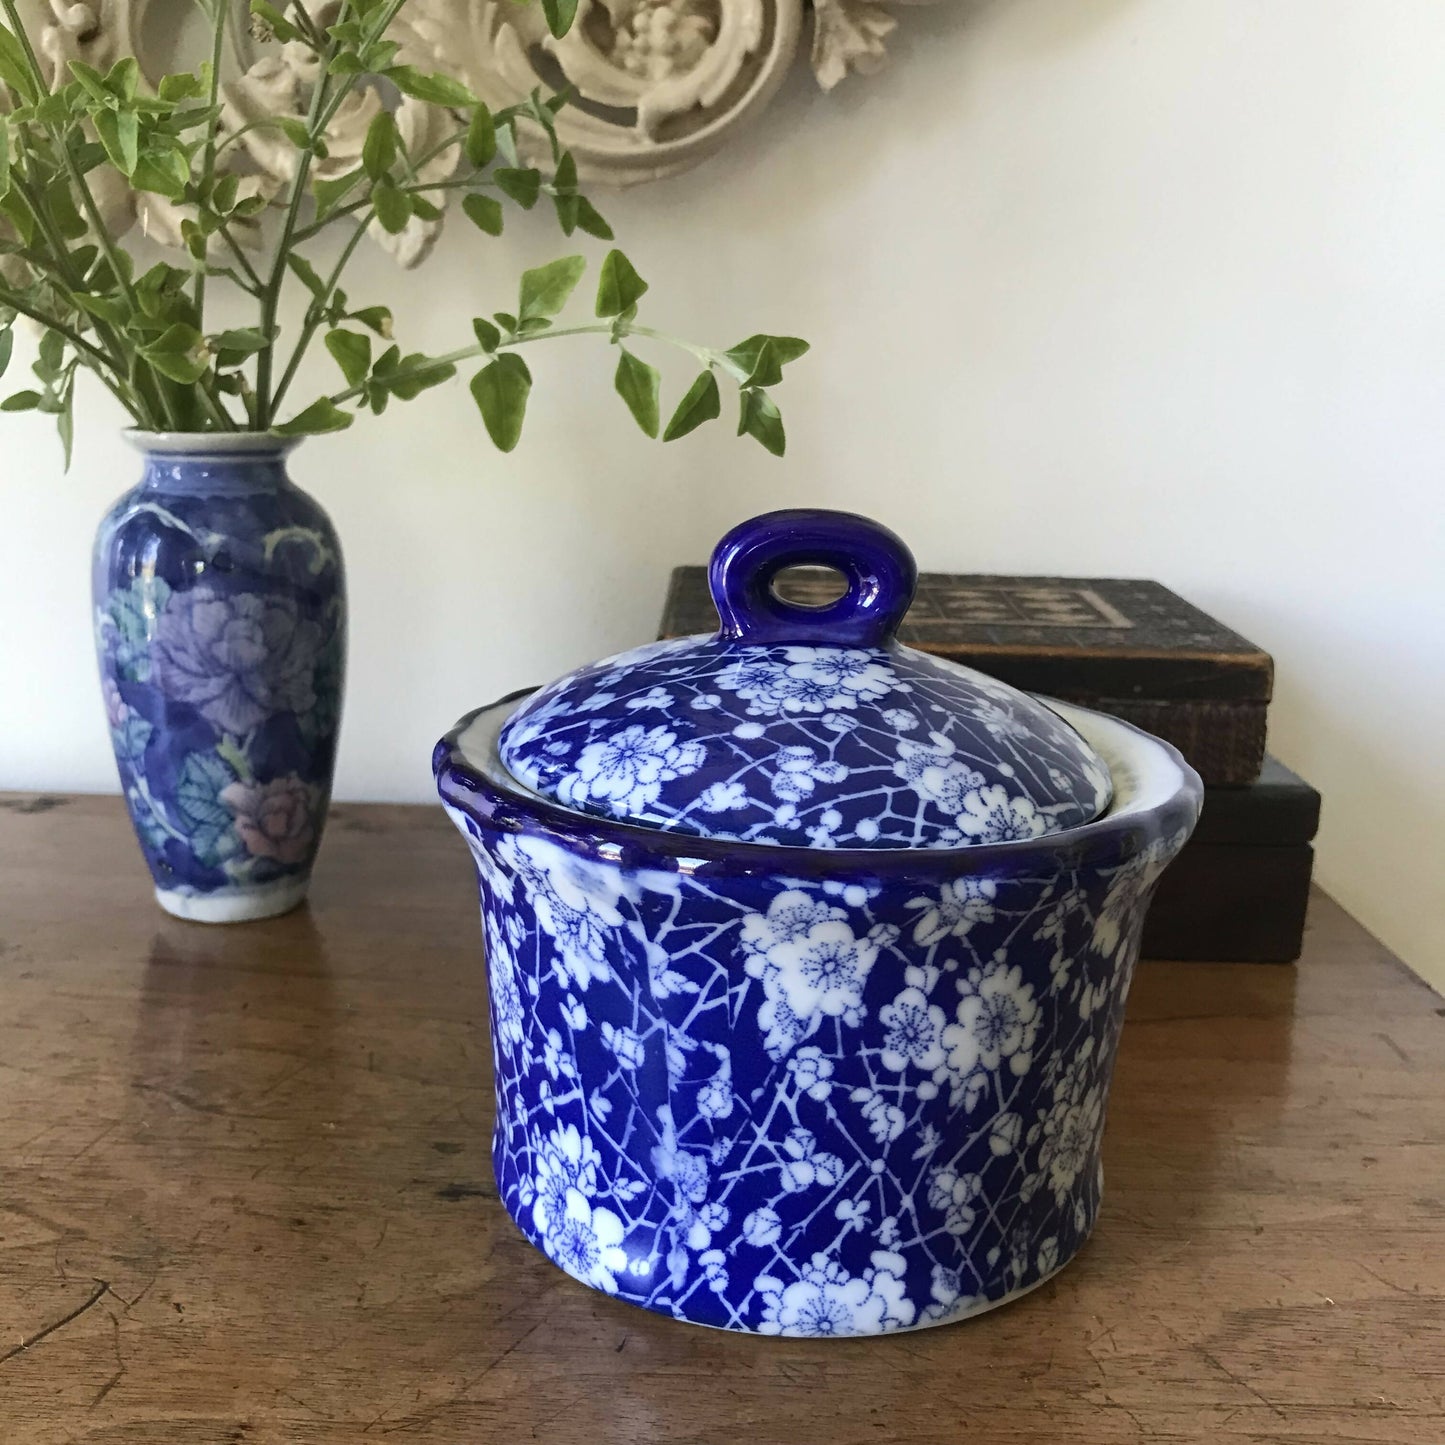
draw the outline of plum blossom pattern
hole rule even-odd
[[[626,867],[546,834],[498,827],[459,806],[442,790],[477,862],[490,975],[498,1109],[493,1155],[500,1198],[527,1237],[576,1280],[667,1315],[724,1328],[817,1337],[869,1334],[947,1323],[1028,1288],[1068,1261],[1088,1237],[1100,1204],[1099,1160],[1108,1083],[1150,888],[1186,832],[1148,841],[1124,829],[1106,857],[1022,861],[979,878],[918,869],[885,888],[864,877]],[[1055,952],[1071,961],[1060,986]]]
[[[783,845],[834,848],[950,848],[1027,840],[1090,821],[1107,807],[1112,795],[1108,770],[1083,738],[1045,704],[969,670],[894,644],[881,648],[741,644],[691,637],[641,648],[570,674],[536,694],[506,724],[499,744],[504,764],[526,786],[571,808],[669,831]]]
[[[338,725],[344,663],[344,582],[336,535],[318,504],[284,480],[277,452],[221,463],[178,457],[148,460],[145,481],[121,498],[102,523],[94,557],[95,632],[106,714],[124,793],[145,858],[162,894],[205,898],[264,889],[309,874],[325,821]]]
[[[675,733],[662,725],[650,729],[636,724],[587,745],[578,756],[575,773],[568,775],[558,793],[560,799],[572,806],[599,805],[618,817],[635,816],[657,801],[664,784],[690,775],[701,767],[706,753],[697,741],[678,743]]]

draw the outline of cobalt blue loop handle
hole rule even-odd
[[[855,514],[819,509],[799,509],[770,512],[739,524],[718,543],[711,560],[709,578],[711,592],[722,621],[722,638],[756,644],[798,644],[849,647],[879,647],[891,642],[914,596],[917,568],[909,548],[895,533],[877,522]],[[806,606],[781,599],[773,589],[775,578],[785,569],[806,564],[836,569],[846,580],[849,588],[839,599],[822,606]]]

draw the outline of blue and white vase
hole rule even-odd
[[[326,512],[287,475],[286,458],[294,443],[262,434],[131,434],[144,457],[143,478],[103,518],[96,541],[93,576],[96,635],[104,699],[123,791],[161,906],[176,916],[204,922],[234,922],[273,916],[297,906],[306,894],[330,798],[346,655],[344,574],[339,541]]]

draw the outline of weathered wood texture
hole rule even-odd
[[[1301,966],[1146,964],[1130,1004],[1107,1137],[1105,1208],[1093,1242],[1057,1280],[1015,1305],[967,1324],[870,1342],[811,1343],[726,1336],[656,1318],[575,1285],[520,1240],[494,1196],[488,1158],[490,1055],[470,863],[438,810],[338,808],[308,912],[229,930],[173,922],[153,907],[117,800],[0,800],[0,1435],[7,1445],[324,1445],[371,1441],[830,1445],[1034,1441],[1445,1441],[1445,1005],[1320,894]]]

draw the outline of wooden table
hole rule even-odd
[[[726,1336],[657,1318],[576,1285],[521,1240],[496,1199],[488,1162],[490,1046],[470,861],[438,809],[337,808],[308,911],[228,930],[172,921],[153,906],[117,799],[10,797],[0,800],[0,1434],[6,1445],[329,1445],[333,1442],[696,1442],[700,1445],[1173,1441],[1445,1442],[1445,1005],[1322,894],[1300,966],[1143,965],[1131,1001],[1108,1126],[1105,1207],[1094,1239],[1068,1271],[1021,1302],[967,1324],[867,1342],[809,1342]]]

